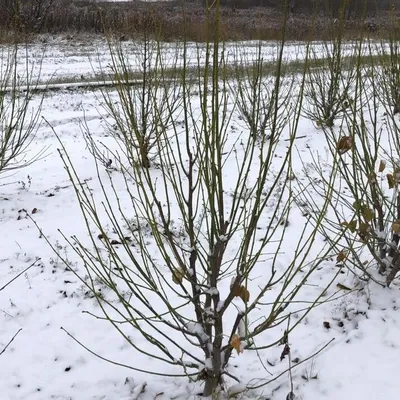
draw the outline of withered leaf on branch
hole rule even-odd
[[[352,220],[348,225],[349,230],[353,233],[356,231],[357,227],[357,222],[356,220]]]
[[[343,154],[350,150],[352,150],[351,149],[353,145],[353,137],[351,136],[344,136],[340,138],[337,144],[337,149],[339,153],[339,154]]]
[[[178,268],[174,268],[172,271],[172,279],[174,283],[178,285],[181,284],[185,275],[185,272]]]
[[[380,172],[380,173],[384,171],[386,167],[386,162],[385,160],[381,160],[379,165],[378,172]]]
[[[342,290],[349,291],[353,290],[352,289],[340,283],[337,283],[337,287]]]
[[[395,220],[392,224],[392,231],[395,233],[400,233],[400,220],[398,219],[399,220]]]
[[[361,209],[362,205],[362,203],[358,200],[357,200],[353,202],[353,206],[356,211],[359,211]]]
[[[285,344],[285,346],[282,352],[280,357],[280,361],[281,361],[286,357],[284,356],[289,355],[290,351],[290,348],[288,344]]]
[[[360,234],[364,234],[364,235],[369,233],[371,229],[369,225],[370,224],[365,223],[361,223],[359,224],[359,228],[358,230]]]
[[[250,294],[248,290],[245,286],[241,285],[237,290],[235,295],[236,297],[240,297],[243,301],[245,303],[247,303],[248,302],[250,298]]]
[[[389,184],[389,189],[393,189],[395,185],[395,182],[393,174],[387,174],[386,177],[387,175],[388,186]]]
[[[353,234],[356,231],[357,227],[357,221],[355,220],[353,220],[349,222],[345,221],[341,222],[340,225],[346,228],[348,228]]]
[[[360,211],[360,212],[363,217],[367,222],[371,222],[374,218],[375,214],[373,209],[366,204],[363,203],[357,200],[353,203],[353,204],[355,211]]]
[[[365,241],[368,237],[371,230],[371,228],[369,224],[367,223],[361,223],[359,224],[358,233],[359,235],[362,240]]]
[[[373,210],[369,207],[367,205],[363,205],[361,208],[361,211],[362,215],[367,222],[371,222],[374,218],[375,215]]]
[[[394,170],[394,174],[393,172],[395,183],[399,184],[400,182],[400,168],[398,167],[397,166]]]
[[[347,249],[342,249],[338,254],[336,259],[337,263],[340,263],[346,260],[348,256],[348,252],[349,253]]]
[[[232,338],[230,344],[237,352],[238,354],[243,353],[243,350],[241,344],[240,338],[236,333]]]

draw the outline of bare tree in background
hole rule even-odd
[[[0,0],[0,23],[3,27],[12,28],[19,30],[24,30],[25,27],[36,32],[42,28],[51,10],[57,2],[56,0]]]

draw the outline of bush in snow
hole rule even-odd
[[[316,210],[316,193],[325,198],[330,197],[331,206],[327,210],[324,223],[320,224],[321,231],[329,242],[331,234],[335,238],[338,231],[345,230],[344,239],[337,248],[337,265],[349,268],[356,276],[367,280],[372,279],[381,284],[390,286],[400,269],[400,195],[399,191],[400,177],[399,149],[398,94],[399,86],[398,74],[399,54],[394,40],[377,48],[372,49],[369,41],[361,38],[357,45],[358,51],[353,60],[354,82],[353,101],[349,103],[336,129],[332,126],[323,126],[328,150],[332,164],[326,166],[321,155],[315,154],[312,169],[319,172],[320,179],[310,179],[309,186],[303,188],[299,197]],[[366,47],[370,51],[368,63],[362,62]],[[376,55],[371,54],[376,49]]]
[[[111,59],[110,71],[105,71],[105,79],[111,78],[117,90],[116,98],[106,90],[102,90],[103,107],[107,115],[108,133],[118,141],[121,151],[130,161],[139,163],[142,167],[149,168],[151,164],[157,157],[157,146],[159,146],[162,133],[167,127],[174,112],[181,104],[179,100],[180,96],[179,76],[175,76],[177,57],[172,60],[158,60],[162,55],[159,42],[151,40],[148,32],[144,28],[142,41],[137,45],[131,44],[131,48],[127,48],[127,43],[109,41],[109,47]],[[168,62],[168,67],[154,69],[152,65],[162,66]],[[90,134],[85,137],[90,140]],[[90,146],[93,148],[93,141]]]
[[[317,127],[330,128],[334,126],[336,120],[343,115],[352,102],[352,97],[353,85],[355,78],[355,71],[351,61],[354,56],[354,52],[347,43],[345,48],[342,37],[344,20],[340,20],[333,28],[332,39],[323,43],[323,49],[322,54],[314,52],[312,48],[310,49],[311,59],[308,65],[308,76],[305,87],[305,103],[303,112],[304,116],[312,120]],[[344,54],[346,49],[349,54]]]
[[[118,151],[113,152],[123,179],[97,168],[105,201],[100,206],[85,183],[81,181],[64,148],[60,153],[75,188],[88,229],[90,243],[75,237],[70,242],[85,266],[88,279],[78,275],[92,292],[107,320],[117,329],[134,350],[170,366],[169,374],[132,363],[129,368],[144,372],[186,377],[204,381],[203,396],[216,394],[229,380],[240,381],[230,363],[232,358],[250,350],[261,354],[274,345],[285,343],[282,359],[291,351],[286,339],[324,294],[326,286],[322,285],[315,293],[316,303],[305,306],[298,302],[309,278],[325,259],[333,244],[315,246],[317,228],[308,222],[294,230],[288,221],[292,207],[293,173],[292,159],[303,97],[304,75],[300,78],[299,93],[292,95],[290,104],[281,98],[288,100],[286,82],[294,78],[282,74],[284,39],[280,46],[272,88],[268,88],[275,98],[268,116],[268,136],[255,145],[253,134],[265,130],[261,107],[265,98],[264,85],[256,82],[265,82],[262,58],[235,71],[234,80],[229,77],[229,58],[219,37],[219,1],[214,9],[208,11],[208,38],[202,58],[198,49],[183,44],[181,56],[173,64],[174,77],[181,76],[172,85],[159,43],[156,54],[149,61],[148,73],[157,77],[157,81],[148,81],[143,70],[142,99],[137,103],[128,97],[129,83],[117,80],[118,99],[123,98],[120,129],[134,138],[118,137]],[[151,147],[158,160],[157,167],[144,161],[140,142],[144,133],[142,120],[150,108],[151,117],[145,122],[151,124]],[[120,51],[116,73],[123,77],[127,55]],[[128,333],[133,329],[147,340],[147,346],[139,346]],[[109,289],[107,296],[100,295],[94,282],[101,282]],[[108,108],[114,122],[118,111]],[[246,111],[245,126],[237,125]],[[250,86],[252,96],[244,95]],[[144,53],[149,42],[143,41]],[[336,276],[333,272],[326,285]]]
[[[41,156],[42,152],[31,155],[28,154],[29,146],[34,139],[36,132],[41,105],[40,101],[36,109],[31,108],[31,102],[34,90],[32,72],[28,65],[28,55],[16,46],[0,49],[0,174],[29,165]],[[20,55],[26,64],[18,65],[18,60]]]

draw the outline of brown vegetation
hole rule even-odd
[[[4,41],[15,34],[32,35],[40,33],[58,34],[65,33],[102,33],[110,31],[123,37],[140,37],[144,31],[165,40],[174,40],[185,36],[188,40],[201,41],[206,40],[207,32],[205,0],[175,1],[152,3],[147,3],[139,1],[110,3],[101,1],[85,0],[79,1],[51,0],[0,0],[0,36]],[[311,39],[323,39],[331,36],[335,25],[327,24],[327,17],[331,21],[341,16],[346,20],[344,27],[346,36],[351,37],[367,32],[384,36],[390,30],[393,35],[393,27],[388,26],[387,11],[393,12],[393,3],[399,2],[380,1],[378,10],[376,1],[356,0],[349,3],[344,0],[287,0],[287,7],[282,6],[283,0],[220,0],[223,6],[221,11],[220,32],[222,39],[229,40],[262,39],[278,39],[281,35],[282,17],[288,15],[287,32],[288,39],[306,40]],[[342,4],[347,4],[345,9]]]

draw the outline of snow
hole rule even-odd
[[[224,305],[225,304],[223,300],[220,300],[217,305],[216,311],[219,312],[223,309]]]
[[[208,289],[204,292],[207,294],[212,295],[210,296],[215,296],[219,294],[218,289],[214,287],[212,287]]]
[[[219,235],[218,238],[221,242],[226,242],[228,240],[228,236],[226,235]]]
[[[234,396],[245,392],[246,390],[246,386],[242,384],[236,384],[234,385],[233,385],[228,388],[228,392],[229,396],[233,397]]]
[[[44,84],[61,84],[65,81],[72,89],[73,83],[84,84],[97,84],[97,77],[109,74],[109,67],[112,63],[112,58],[109,53],[107,44],[97,36],[87,39],[53,36],[44,36],[41,41],[20,47],[18,51],[20,60],[19,65],[21,73],[21,79],[25,75],[26,63],[26,55],[28,55],[28,66],[34,77],[40,75],[40,82]],[[248,41],[246,42],[226,42],[219,52],[224,53],[227,64],[234,64],[241,61],[246,62],[252,61],[258,57],[259,44],[262,44],[261,57],[264,63],[276,61],[280,51],[275,44],[267,41]],[[188,67],[195,67],[199,64],[204,65],[206,54],[205,44],[190,42],[185,44],[188,60]],[[307,53],[305,43],[289,42],[284,45],[283,58],[286,62],[295,62],[304,60]],[[161,48],[164,66],[174,66],[177,58],[183,54],[183,43],[164,43]],[[141,60],[140,44],[133,44],[129,42],[121,42],[120,46],[129,57],[132,71],[137,70]],[[314,42],[312,56],[318,58],[326,57],[327,52],[327,45],[319,42]],[[353,55],[358,43],[348,42],[344,46],[343,55]],[[362,51],[377,53],[381,51],[379,47],[375,48],[372,43],[371,48],[364,46]],[[0,44],[0,52],[9,50]],[[382,45],[378,42],[377,47]]]
[[[191,322],[186,325],[188,332],[195,334],[201,339],[204,344],[206,342],[210,339],[208,335],[205,333],[201,324],[193,322]]]
[[[69,239],[73,234],[89,246],[85,224],[73,189],[57,151],[60,145],[49,126],[43,122],[31,149],[33,153],[49,146],[46,157],[14,174],[1,177],[0,184],[0,288],[40,257],[35,265],[0,292],[0,352],[18,331],[22,329],[0,358],[0,398],[7,400],[63,400],[182,399],[197,399],[201,389],[200,384],[191,382],[186,378],[152,376],[120,365],[169,374],[182,373],[178,368],[158,363],[149,357],[134,351],[110,324],[91,315],[102,316],[100,308],[71,269],[85,275],[85,267],[59,232]],[[317,307],[290,335],[291,359],[305,361],[293,369],[294,394],[305,400],[370,399],[394,400],[398,398],[400,383],[395,377],[399,366],[400,334],[400,284],[395,280],[389,290],[372,282],[367,284],[360,282],[349,272],[343,270],[336,281],[355,289],[345,296],[340,293],[325,304]],[[95,198],[102,198],[95,165],[83,139],[80,124],[84,110],[88,127],[96,139],[112,147],[112,139],[106,136],[97,89],[81,89],[79,83],[47,93],[44,99],[42,114],[55,130],[70,156],[82,180],[87,180]],[[231,367],[241,384],[231,383],[228,393],[242,393],[239,398],[252,399],[256,395],[245,387],[249,384],[255,386],[271,382],[257,390],[257,395],[274,400],[284,399],[290,391],[286,360],[280,361],[283,346],[275,345],[263,352],[261,360],[256,352],[244,350],[239,356],[234,352]],[[93,43],[80,45],[69,42],[48,46],[43,62],[41,79],[67,79],[77,75],[91,76],[99,70],[96,58],[106,65],[109,61],[102,42],[97,39]],[[303,166],[310,162],[309,149],[325,154],[324,136],[314,128],[311,122],[301,117],[299,129],[298,152],[304,159],[295,159],[294,172],[298,178],[304,175]],[[312,300],[337,269],[333,262],[327,261],[310,279],[302,298],[304,302]],[[292,222],[287,227],[290,237],[297,237],[304,225],[301,209],[295,208],[289,217]],[[186,328],[207,343],[208,337],[199,324],[190,321]],[[147,349],[149,345],[136,331],[128,331],[129,336],[136,346]],[[300,44],[289,44],[288,57],[300,57],[305,51]],[[28,48],[37,66],[43,45],[35,44]],[[269,43],[264,54],[272,59],[277,50]],[[58,249],[68,266],[50,248],[46,240]],[[245,49],[247,54],[254,55],[255,43],[249,43]],[[268,258],[259,270],[268,275]],[[287,265],[291,260],[283,253],[280,265]],[[287,144],[283,141],[277,149],[283,154]],[[96,354],[120,364],[112,364],[98,358]],[[266,332],[269,339],[283,333]],[[213,287],[206,292],[218,295],[218,289]],[[224,307],[224,300],[217,304],[217,311]],[[311,357],[328,343],[330,343],[320,354]],[[295,243],[287,242],[287,254]],[[231,124],[243,127],[241,121],[235,120]],[[108,171],[101,171],[102,177],[106,179]],[[260,225],[260,238],[266,227]],[[174,52],[173,44],[168,44],[169,51]],[[324,326],[323,322],[329,322],[330,330]],[[97,289],[106,290],[98,282]],[[333,296],[335,287],[326,296]],[[34,107],[39,100],[38,96],[33,101]],[[238,330],[245,331],[242,322]],[[77,341],[92,351],[85,350]],[[204,362],[209,367],[211,358]],[[237,308],[244,307],[239,300]],[[40,233],[30,216],[40,228]]]
[[[238,328],[238,334],[240,337],[244,337],[246,332],[245,324],[243,318],[242,318],[239,323]]]
[[[204,363],[206,369],[211,370],[212,370],[213,366],[213,363],[211,358],[207,358],[205,361],[205,365]]]
[[[386,239],[387,235],[385,231],[384,230],[380,231],[379,230],[375,230],[375,234],[378,239]]]

